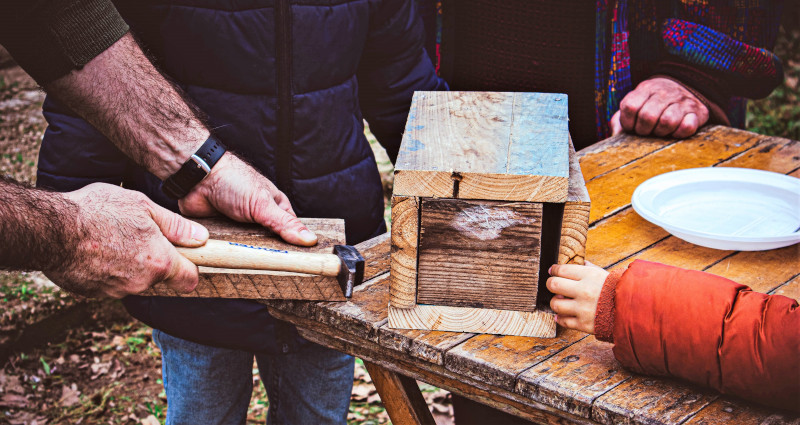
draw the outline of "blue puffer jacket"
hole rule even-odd
[[[445,90],[445,83],[437,77],[423,46],[424,34],[411,0],[182,0],[160,1],[125,0],[116,6],[162,67],[209,116],[211,126],[224,143],[252,163],[288,195],[298,216],[345,218],[348,243],[357,243],[384,232],[382,188],[375,160],[363,132],[363,118],[393,158],[397,153],[413,90]],[[96,180],[140,190],[162,205],[177,211],[177,205],[159,192],[159,180],[130,161],[90,125],[48,97],[43,108],[48,124],[40,153],[38,185],[64,191],[75,190]],[[150,325],[178,337],[205,344],[256,351],[286,350],[294,330],[270,317],[263,305],[246,300],[184,299],[153,297],[127,297],[124,302],[131,314]]]

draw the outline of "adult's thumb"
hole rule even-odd
[[[209,237],[208,229],[198,223],[194,222],[161,207],[157,205],[153,204],[150,209],[150,213],[152,218],[159,228],[164,236],[173,244],[188,247],[195,247],[204,245]]]

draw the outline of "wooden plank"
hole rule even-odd
[[[560,94],[480,92],[415,92],[395,169],[394,195],[537,202],[562,202],[566,201],[568,172],[567,151],[568,141],[567,96]]]
[[[766,170],[786,174],[800,167],[800,142],[788,139],[775,137],[763,137],[757,145],[737,156],[721,163],[717,166],[748,168]]]
[[[619,268],[626,268],[635,260],[639,259],[649,261],[657,262],[687,269],[696,270],[702,270],[715,263],[732,254],[735,251],[725,251],[707,248],[692,244],[675,237],[670,236],[641,251],[610,268],[609,270],[615,270]]]
[[[140,295],[158,296],[234,298],[257,299],[290,299],[342,301],[346,300],[336,278],[306,274],[242,269],[231,269],[207,267],[199,267],[199,284],[191,293],[180,293],[162,284],[157,284]],[[194,219],[208,228],[211,238],[235,242],[274,249],[304,252],[319,252],[332,253],[334,244],[345,244],[344,221],[339,219],[301,219],[318,237],[318,244],[312,247],[299,247],[286,243],[273,233],[258,225],[241,223],[222,218]]]
[[[649,178],[671,171],[690,168],[711,166],[747,150],[760,141],[763,137],[753,133],[721,127],[717,127],[713,130],[668,146],[653,153],[594,179],[587,183],[587,189],[594,200],[590,217],[591,223],[620,210],[630,204],[631,197],[635,188]]]
[[[574,344],[520,375],[516,385],[516,392],[539,402],[582,417],[590,418],[592,405],[597,398],[628,379],[632,376],[622,369],[621,365],[616,361],[610,348],[611,344],[597,341],[592,335]]]
[[[390,270],[390,258],[391,246],[390,233],[387,232],[356,245],[356,249],[361,253],[365,260],[364,282],[373,278]]]
[[[437,425],[423,397],[415,380],[396,373],[370,362],[363,362],[377,390],[393,424],[404,425]]]
[[[389,326],[393,328],[408,329],[422,329],[461,332],[486,333],[551,338],[556,336],[556,324],[553,314],[542,310],[528,312],[460,307],[426,305],[418,304],[412,308],[406,309],[389,307]]]
[[[417,302],[421,304],[523,311],[534,311],[536,307],[542,225],[542,203],[484,201],[422,198],[417,279]]]
[[[746,285],[755,291],[762,292],[769,292],[793,278],[800,270],[800,245],[795,245],[773,250],[761,251],[739,252],[715,264],[704,271],[728,278],[738,283]]]
[[[417,256],[419,221],[419,201],[417,197],[392,196],[391,263],[391,286],[389,303],[396,308],[412,308],[416,303],[417,267]]]
[[[590,206],[590,199],[585,184],[578,159],[571,140],[570,139],[569,154],[569,189],[567,201],[564,207],[558,257],[556,261],[560,264],[569,263],[583,265],[585,260],[587,236],[589,226]]]
[[[723,396],[704,408],[685,422],[685,424],[696,425],[726,425],[734,423],[740,425],[794,424],[795,425],[800,425],[800,415],[778,411],[774,409],[759,406],[741,401],[741,400]]]
[[[712,390],[681,383],[670,379],[641,376],[637,375],[615,387],[594,402],[592,413],[592,418],[599,422],[607,424],[680,424],[693,416],[710,404],[718,397],[718,393]]]
[[[793,279],[786,283],[780,286],[770,293],[777,295],[782,295],[791,298],[800,302],[800,275],[796,275]]]
[[[444,359],[445,353],[454,347],[475,336],[471,333],[420,330],[394,329],[390,327],[388,323],[379,329],[379,341],[382,346],[388,348],[401,352],[407,353],[412,357],[428,362],[440,365],[444,364]]]
[[[647,138],[627,133],[623,133],[601,141],[583,149],[579,153],[581,169],[584,177],[587,182],[610,171],[617,169],[629,163],[677,142],[675,139]],[[703,132],[698,132],[698,135],[710,130],[706,128]],[[608,155],[607,151],[614,153]]]
[[[586,247],[586,259],[601,267],[607,267],[656,243],[670,235],[660,227],[641,218],[631,207],[596,224],[589,229]]]
[[[478,335],[451,349],[445,355],[445,367],[455,373],[513,391],[519,374],[543,361],[584,337],[583,333],[572,330],[561,329],[557,338],[533,338],[513,336]]]

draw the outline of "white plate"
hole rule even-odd
[[[681,170],[656,176],[638,186],[632,197],[632,205],[636,212],[648,221],[660,226],[675,236],[691,243],[706,247],[724,250],[757,251],[779,248],[800,242],[800,179],[772,172],[740,168],[715,167]]]

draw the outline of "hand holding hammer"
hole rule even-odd
[[[334,254],[296,252],[255,246],[233,242],[209,239],[204,246],[196,248],[175,247],[179,253],[197,265],[202,266],[237,269],[248,269],[291,272],[336,277],[345,297],[350,298],[354,287],[362,283],[364,274],[364,259],[355,247],[347,245],[334,245]]]

